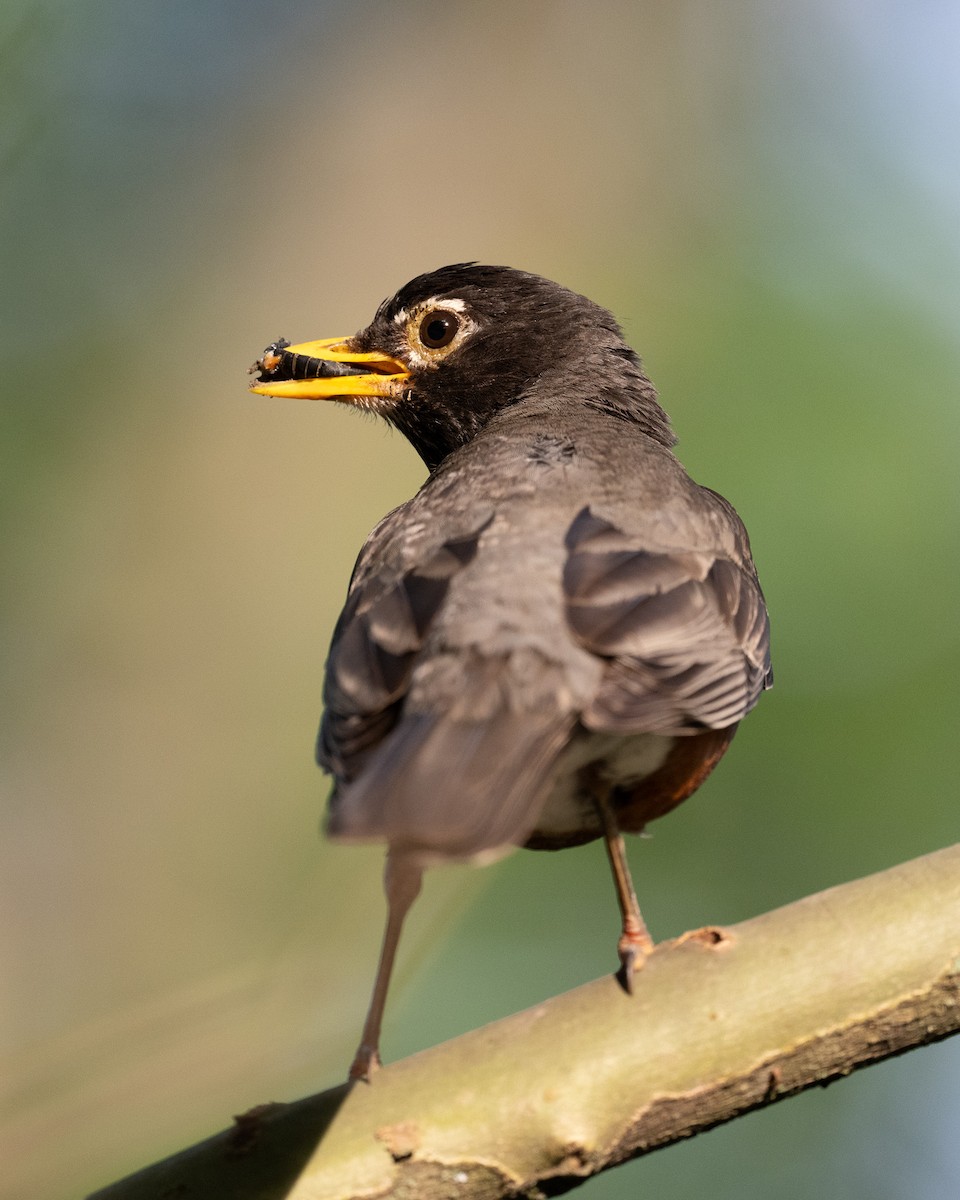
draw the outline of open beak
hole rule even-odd
[[[378,352],[357,352],[349,349],[349,338],[333,338],[291,345],[282,339],[270,345],[249,370],[260,373],[250,387],[253,392],[263,395],[307,399],[336,399],[363,406],[369,398],[396,401],[408,387],[410,372],[401,361]]]

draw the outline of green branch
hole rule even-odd
[[[607,977],[381,1070],[369,1085],[345,1086],[294,1103],[266,1106],[237,1120],[235,1127],[98,1193],[93,1200],[344,1200],[349,1197],[536,1197],[547,1181],[573,1181],[886,1057],[946,1037],[960,1028],[960,845],[833,889],[735,926],[705,931],[659,946],[644,968],[631,998]]]

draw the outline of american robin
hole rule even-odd
[[[584,297],[536,275],[504,267],[458,264],[419,276],[379,307],[372,322],[353,337],[267,347],[253,391],[272,396],[335,400],[377,413],[409,439],[430,472],[419,493],[383,518],[361,550],[330,648],[317,758],[334,779],[326,828],[334,839],[386,841],[387,922],[376,982],[351,1077],[363,1080],[378,1066],[381,1018],[402,922],[431,862],[492,860],[514,847],[556,849],[604,838],[622,914],[620,977],[627,990],[652,946],[632,885],[622,838],[676,807],[703,782],[726,750],[739,723],[771,682],[768,615],[742,521],[724,497],[693,482],[672,452],[676,439],[654,388],[611,314]]]

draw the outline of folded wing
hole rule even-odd
[[[558,709],[550,675],[556,665],[531,661],[535,653],[528,650],[489,655],[434,646],[423,655],[424,644],[456,576],[473,562],[488,519],[472,530],[449,539],[404,571],[366,570],[366,557],[377,557],[376,537],[363,553],[328,660],[324,715],[318,743],[318,762],[337,777],[328,817],[328,833],[343,840],[381,840],[422,860],[483,858],[525,841],[536,821],[549,768],[565,741],[576,714]],[[429,707],[413,705],[409,696],[416,672],[432,672]],[[543,703],[516,703],[519,695],[529,696],[531,678]]]
[[[625,734],[642,731],[678,735],[728,727],[739,721],[755,704],[761,691],[772,683],[767,612],[744,535],[741,555],[728,556],[715,551],[653,550],[586,507],[574,519],[566,538],[568,556],[563,577],[568,625],[581,644],[608,661],[598,690],[580,718],[588,728]]]

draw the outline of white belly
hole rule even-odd
[[[553,772],[555,781],[542,810],[536,826],[537,835],[549,838],[559,838],[589,828],[601,829],[592,801],[580,787],[579,773],[582,768],[594,763],[598,765],[601,778],[607,780],[611,786],[627,787],[647,777],[662,766],[675,740],[674,736],[650,733],[627,736],[613,734],[585,733],[569,744],[558,759]]]

